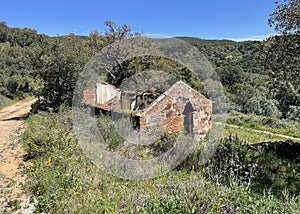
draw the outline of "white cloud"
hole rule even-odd
[[[262,41],[269,37],[275,35],[273,34],[267,34],[265,35],[254,35],[249,37],[243,38],[232,38],[229,40],[240,41]]]

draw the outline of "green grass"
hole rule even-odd
[[[9,201],[7,204],[7,206],[11,208],[12,210],[16,210],[21,208],[21,204],[20,206],[21,201],[19,200],[11,200],[13,201]]]
[[[165,175],[153,179],[134,181],[121,179],[108,174],[95,166],[83,153],[73,133],[71,116],[69,111],[65,110],[57,114],[51,113],[41,113],[29,117],[26,123],[26,129],[22,137],[22,142],[28,154],[30,163],[24,171],[30,178],[24,188],[39,200],[36,206],[37,212],[54,213],[232,213],[236,212],[245,213],[296,213],[300,210],[299,181],[299,166],[286,160],[279,159],[274,156],[263,155],[262,151],[249,152],[243,140],[235,139],[233,143],[224,140],[212,159],[202,167],[199,162],[197,150],[187,158],[184,163]],[[244,131],[237,133],[238,138],[248,137],[247,141],[252,142],[263,138],[251,139],[251,134]],[[254,170],[253,165],[259,163],[259,168]],[[247,176],[247,171],[251,172],[251,176]],[[232,160],[238,165],[231,165]],[[244,169],[237,168],[244,164]]]
[[[235,137],[249,144],[257,143],[262,142],[268,141],[285,140],[283,141],[290,139],[288,138],[282,137],[264,133],[259,133],[252,129],[253,128],[248,128],[240,127],[238,128],[226,126],[224,130],[223,136],[226,138],[228,138],[231,136]]]
[[[28,96],[24,98],[21,99],[17,98],[15,99],[11,99],[7,98],[0,94],[0,109],[2,109],[9,106],[14,104],[20,101],[28,101],[34,99],[32,96]]]
[[[300,123],[293,121],[285,120],[281,120],[274,118],[267,117],[254,115],[247,115],[240,113],[236,112],[232,112],[227,119],[226,123],[252,129],[271,132],[272,133],[285,135],[297,138],[300,138]]]
[[[9,103],[13,101],[12,100],[8,98],[7,98],[4,96],[0,94],[0,109],[1,109],[11,104]]]

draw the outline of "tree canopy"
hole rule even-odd
[[[276,100],[278,100],[278,106],[282,112],[284,117],[290,115],[289,111],[294,111],[296,106],[300,106],[300,84],[299,86],[300,78],[300,25],[300,0],[285,0],[283,4],[276,3],[276,9],[270,16],[269,22],[271,27],[274,26],[276,31],[282,34],[280,35],[272,36],[264,42],[263,51],[263,56],[265,68],[269,71],[269,74],[273,80],[270,85],[272,91]]]
[[[72,34],[66,36],[52,37],[39,34],[34,30],[26,28],[22,29],[8,27],[4,21],[0,23],[0,94],[9,98],[22,97],[30,92],[39,98],[38,103],[45,105],[47,109],[56,111],[61,104],[71,105],[74,90],[77,78],[89,59],[105,47],[121,39],[139,35],[139,33],[132,32],[131,28],[126,24],[119,26],[108,20],[105,24],[107,28],[105,32],[92,31],[89,36],[79,36]],[[251,113],[269,116],[293,118],[297,119],[300,111],[298,107],[300,98],[299,76],[299,32],[291,27],[289,33],[271,37],[264,42],[254,41],[237,42],[228,40],[206,40],[188,37],[177,37],[198,48],[212,64],[223,85],[230,104],[230,109],[247,113]],[[117,64],[109,73],[106,80],[118,87],[125,79],[139,72],[146,70],[164,70],[189,84],[202,92],[201,85],[194,74],[189,71],[185,66],[166,58],[154,56],[140,56]],[[277,10],[270,17],[273,27],[276,22],[279,29],[279,11],[285,8],[278,5]]]
[[[270,15],[269,22],[270,26],[275,28],[276,31],[283,34],[290,34],[299,33],[300,29],[300,1],[298,0],[284,0],[284,3],[281,4],[277,1],[275,2],[276,8],[274,12]]]

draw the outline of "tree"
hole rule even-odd
[[[38,35],[36,31],[29,28],[20,29],[18,28],[9,28],[6,24],[5,22],[0,22],[0,43],[4,43],[6,42],[10,43],[11,46],[20,46],[22,47],[29,46],[33,43],[37,41],[41,35]]]
[[[269,24],[272,28],[274,26],[275,30],[283,34],[290,34],[299,33],[300,29],[300,1],[298,0],[284,0],[284,4],[280,4],[277,2],[275,2],[276,8],[274,12],[270,15]]]
[[[0,43],[0,93],[5,96],[11,98],[15,98],[17,97],[22,98],[24,94],[31,91],[31,83],[33,82],[33,78],[31,77],[32,71],[33,73],[32,67],[30,64],[30,58],[28,55],[28,50],[19,46],[12,46],[8,43]]]
[[[88,55],[85,47],[74,38],[55,38],[53,39],[49,39],[37,52],[35,75],[42,80],[42,86],[36,93],[39,99],[37,105],[40,103],[45,105],[47,109],[57,111],[60,105],[64,104],[71,107],[73,94],[78,76],[88,59]]]
[[[2,43],[6,42],[7,33],[9,29],[6,23],[7,22],[0,22],[0,43]]]
[[[130,26],[126,24],[124,24],[121,26],[116,25],[114,22],[110,21],[106,21],[105,24],[107,28],[106,32],[105,33],[106,40],[109,45],[117,40],[118,40],[130,37],[135,35],[139,35],[139,33],[137,33],[133,34]]]
[[[88,38],[88,44],[90,48],[90,49],[94,50],[95,53],[101,49],[105,45],[104,36],[100,34],[97,30],[91,32]]]
[[[271,83],[271,87],[276,99],[278,100],[279,108],[282,112],[284,117],[285,117],[291,106],[300,106],[300,84],[299,86],[300,78],[300,35],[300,0],[285,0],[283,4],[276,3],[276,9],[270,16],[269,22],[270,26],[275,26],[275,30],[282,34],[280,35],[272,36],[265,41],[262,52],[265,68],[269,70],[269,74],[274,79]]]
[[[32,57],[33,58],[32,62],[35,72],[35,76],[41,79],[42,85],[36,92],[36,94],[39,99],[36,104],[35,109],[39,109],[40,103],[45,108],[50,110],[57,111],[60,105],[64,104],[68,106],[71,106],[77,79],[79,75],[88,61],[88,58],[104,47],[104,46],[131,35],[131,29],[127,24],[119,27],[109,20],[105,23],[108,28],[107,32],[103,35],[102,35],[96,31],[92,32],[87,40],[74,36],[66,36],[54,38],[48,38],[35,47]]]
[[[279,118],[281,115],[281,114],[276,105],[276,101],[274,100],[270,100],[263,96],[252,96],[246,103],[244,112],[246,113],[250,113],[258,115],[262,115],[266,116]]]
[[[223,85],[228,86],[234,85],[234,84],[243,82],[243,70],[238,66],[223,66],[225,67],[221,67],[217,68],[217,71],[219,75],[221,81]]]
[[[289,112],[287,114],[287,118],[290,119],[294,120],[298,122],[300,122],[300,106],[291,106]]]

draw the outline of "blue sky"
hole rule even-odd
[[[88,35],[92,30],[105,31],[104,21],[111,20],[120,25],[125,23],[131,26],[134,31],[141,32],[145,34],[154,34],[170,36],[190,36],[211,39],[234,39],[238,40],[253,39],[260,39],[275,32],[268,26],[267,19],[274,9],[274,0],[186,0],[182,1],[172,0],[155,0],[149,1],[119,0],[115,1],[87,0],[74,1],[52,0],[22,0],[16,1],[13,0],[1,2],[0,13],[0,21],[6,21],[8,26],[21,28],[26,27],[32,28],[41,33],[47,34],[52,36],[63,35],[74,33],[78,35]]]

